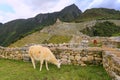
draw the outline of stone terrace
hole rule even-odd
[[[91,65],[103,65],[108,74],[112,77],[113,80],[120,80],[120,50],[116,48],[111,48],[105,47],[105,46],[101,48],[102,47],[83,47],[78,44],[45,44],[41,44],[41,45],[49,47],[54,54],[55,54],[56,58],[61,60],[62,62],[62,64],[67,65],[71,64],[76,65],[84,66]],[[25,46],[20,48],[12,48],[4,47],[0,47],[0,58],[13,59],[17,60],[30,61],[30,59],[28,53],[29,46],[32,46],[30,45]],[[33,45],[35,44],[31,44]]]

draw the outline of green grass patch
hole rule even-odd
[[[92,47],[102,47],[102,43],[100,43],[102,42],[98,43],[96,45],[93,43],[91,43],[87,46]]]
[[[51,70],[47,71],[44,64],[43,67],[43,68],[41,72],[39,70],[39,64],[37,64],[37,69],[33,69],[32,63],[28,62],[18,61],[12,60],[0,59],[0,80],[111,80],[111,79],[107,74],[102,66],[89,66],[85,67],[69,65],[63,65],[62,64],[61,69],[58,69],[55,65],[49,64],[49,69]]]
[[[113,34],[112,36],[120,36],[120,33],[115,33],[117,34]]]
[[[118,47],[116,48],[120,48],[120,44],[116,46]]]
[[[57,44],[62,43],[66,43],[70,41],[72,37],[70,36],[65,36],[57,35],[53,35],[48,41],[48,43],[53,43]]]
[[[21,47],[26,45],[27,44],[33,44],[31,43],[37,44],[41,44],[42,42],[50,37],[50,35],[46,33],[34,32],[36,33],[34,33],[23,38],[10,45],[9,47]]]

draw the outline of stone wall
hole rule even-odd
[[[105,51],[103,54],[103,65],[108,74],[112,77],[112,80],[120,80],[120,51],[114,52],[116,51]]]
[[[87,49],[83,50],[85,49],[81,50],[78,48],[57,48],[55,49],[51,49],[52,51],[56,56],[56,57],[62,61],[62,64],[71,64],[84,66],[89,65],[101,65],[102,63],[102,51],[96,51],[98,50],[91,51]]]
[[[114,80],[120,80],[120,50],[116,51],[110,51],[115,49],[102,48],[98,48],[88,47],[82,48],[78,45],[80,44],[62,44],[56,45],[58,44],[52,45],[54,44],[51,44],[47,45],[42,45],[45,46],[49,47],[56,57],[56,58],[61,60],[62,62],[62,64],[68,65],[70,64],[83,66],[90,65],[102,65],[103,63],[103,66],[107,72],[112,78]],[[30,61],[30,59],[28,53],[28,49],[30,45],[27,45],[27,46],[19,48],[14,48],[0,47],[0,58],[14,59],[17,60]]]
[[[49,46],[52,52],[53,52],[57,59],[60,59],[62,62],[62,64],[68,64],[79,65],[83,66],[90,65],[94,65],[92,64],[97,65],[101,65],[102,63],[102,52],[101,50],[97,51],[99,50],[92,50],[92,51],[88,49],[72,48],[64,47],[60,45],[59,47],[53,47],[53,46],[51,47]],[[2,58],[13,59],[18,60],[29,61],[30,59],[28,53],[28,47],[16,48],[10,48],[0,47],[0,57]]]
[[[4,47],[0,47],[0,58],[12,59],[17,60],[22,60],[25,54],[27,54],[26,49],[20,48],[10,48]]]

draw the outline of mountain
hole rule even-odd
[[[0,24],[0,28],[1,28],[3,24],[1,22]]]
[[[75,4],[73,4],[69,6],[64,8],[59,14],[59,18],[61,21],[68,22],[69,21],[70,22],[77,18],[78,16],[82,14],[82,11],[80,10],[79,9]]]
[[[59,12],[49,13],[43,14],[39,14],[36,16],[32,18],[24,19],[19,19],[8,22],[4,24],[3,23],[0,29],[0,45],[3,46],[7,46],[16,41],[34,32],[43,28],[43,27],[51,25],[55,23],[58,17],[61,21],[63,21],[70,22],[77,18],[82,12],[79,9],[75,4],[73,4],[65,8]]]
[[[0,23],[0,26],[2,26],[2,23]]]
[[[93,9],[88,9],[83,13],[81,14],[83,15],[81,15],[75,20],[79,22],[80,21],[93,20],[100,20],[113,19],[119,19],[120,21],[120,11],[114,10],[114,9],[100,8],[91,8]]]
[[[89,25],[86,22],[86,21],[90,22],[88,21],[97,20],[106,20],[111,19],[120,20],[120,11],[117,11],[113,9],[99,8],[95,8],[89,9],[82,13],[82,11],[74,4],[71,5],[66,7],[60,11],[58,12],[42,14],[39,14],[34,17],[26,19],[19,19],[8,22],[4,24],[0,23],[0,45],[3,46],[7,46],[24,37],[30,34],[45,28],[45,27],[49,27],[51,25],[55,24],[56,20],[58,19],[63,22],[79,22],[83,21],[86,23],[83,27],[86,25]],[[94,26],[94,23],[90,23],[91,26]],[[68,30],[69,30],[69,28],[71,27],[67,26]],[[61,32],[58,29],[56,30],[59,32]],[[115,22],[117,23],[116,20]],[[69,34],[71,33],[70,31]],[[79,25],[78,27],[80,27]],[[54,29],[53,27],[52,29]],[[62,28],[62,25],[61,26]]]

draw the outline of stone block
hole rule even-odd
[[[87,57],[83,57],[82,56],[81,61],[87,61],[88,60]]]
[[[24,54],[23,57],[23,61],[28,62],[30,61],[30,58],[28,54]]]
[[[93,56],[87,56],[88,61],[91,61],[95,58]]]
[[[93,53],[92,52],[88,52],[88,55],[93,55]]]
[[[81,64],[81,66],[88,66],[85,64]]]
[[[74,60],[75,59],[74,56],[70,56],[69,58],[70,60]]]
[[[68,64],[68,60],[66,59],[61,59],[62,64]]]
[[[81,56],[77,55],[75,56],[75,60],[79,61],[81,58]]]
[[[67,59],[69,57],[65,55],[64,55],[61,57]]]
[[[95,60],[98,61],[102,61],[102,58],[95,57]]]

